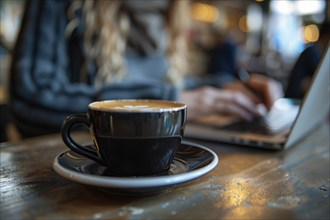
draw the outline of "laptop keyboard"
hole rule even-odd
[[[247,132],[260,134],[267,135],[279,133],[285,130],[290,128],[293,124],[294,121],[297,116],[299,109],[299,105],[291,105],[293,106],[282,108],[272,108],[272,110],[265,115],[261,117],[256,118],[252,121],[248,122],[237,122],[221,127],[222,130],[236,131],[243,132]]]

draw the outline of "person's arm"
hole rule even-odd
[[[12,85],[12,89],[17,98],[24,100],[32,105],[51,109],[57,111],[78,111],[82,109],[81,106],[90,102],[93,98],[94,88],[81,84],[71,84],[68,75],[68,56],[66,50],[66,40],[64,34],[65,18],[60,18],[65,15],[65,6],[64,1],[53,1],[49,0],[43,1],[37,1],[33,0],[27,2],[26,11],[22,21],[22,25],[14,52],[12,66],[12,77],[15,84]]]
[[[20,130],[31,130],[30,134],[34,134],[40,133],[39,130],[51,131],[58,130],[64,118],[72,112],[84,112],[87,108],[87,104],[92,100],[95,93],[94,88],[81,84],[71,84],[68,75],[68,60],[66,49],[64,31],[66,23],[65,13],[65,1],[38,1],[32,0],[27,2],[20,32],[14,49],[10,80],[10,106],[15,120]]]

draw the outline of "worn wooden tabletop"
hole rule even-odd
[[[125,196],[115,196],[104,191],[68,180],[57,174],[52,167],[53,160],[61,152],[67,149],[61,139],[59,135],[45,136],[21,141],[14,143],[1,143],[1,204],[0,219],[329,219],[329,180],[329,125],[326,123],[297,145],[285,151],[273,151],[225,145],[217,143],[199,142],[218,153],[220,161],[216,168],[206,175],[186,184],[174,187],[155,195],[133,197]],[[88,137],[84,135],[79,135],[80,141],[88,141]]]

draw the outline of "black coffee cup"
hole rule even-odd
[[[107,167],[110,172],[114,175],[123,176],[137,176],[156,175],[169,169],[174,157],[183,137],[186,120],[187,108],[185,104],[171,101],[149,100],[108,100],[94,102],[89,104],[87,114],[74,114],[67,117],[62,125],[62,137],[65,144],[71,149],[77,153],[87,157]],[[71,136],[72,127],[79,124],[83,124],[89,128],[91,136],[96,147],[96,150],[86,148],[75,142]]]

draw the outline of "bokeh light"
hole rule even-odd
[[[192,17],[196,20],[198,20],[204,22],[211,23],[215,22],[218,18],[219,16],[219,12],[217,8],[211,5],[202,3],[193,3],[191,6],[191,11]]]

